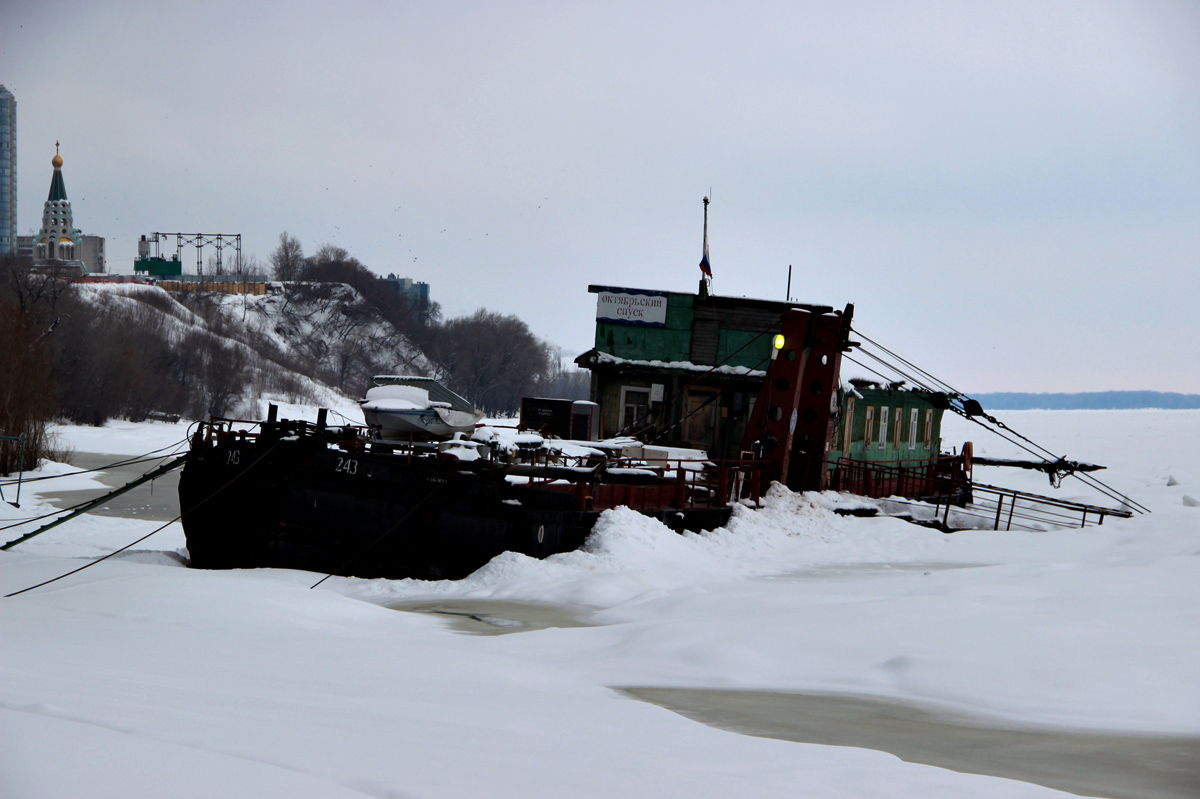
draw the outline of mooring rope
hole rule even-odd
[[[63,508],[56,508],[49,512],[34,516],[6,520],[6,524],[0,526],[1,531],[23,526],[30,523],[62,514],[67,514],[94,501],[98,497],[94,497]],[[130,465],[152,461],[163,461],[177,453],[168,453],[167,455],[151,457],[139,456],[135,459],[86,471],[100,471],[117,466]],[[42,478],[32,478],[24,482],[43,479],[51,479],[59,477],[67,477],[85,473],[85,470],[61,475],[53,475]],[[157,452],[168,447],[164,447],[150,452]],[[178,446],[178,442],[170,447]]]
[[[5,595],[5,598],[10,598],[49,584],[82,571],[120,553],[145,540],[181,519],[185,512],[181,511],[179,515],[149,533],[126,545],[116,550],[71,571],[21,590]],[[261,455],[245,469],[240,472],[223,485],[198,502],[186,511],[190,513],[200,507],[249,472],[278,446],[280,441],[276,441]]]
[[[140,455],[134,456],[102,466],[54,475],[45,475],[36,477],[26,478],[19,481],[11,479],[0,481],[0,486],[14,485],[18,482],[25,484],[41,481],[59,479],[108,470],[156,460],[163,460],[177,453],[171,452],[161,456],[153,454],[174,448],[187,443],[187,438],[169,445]]]

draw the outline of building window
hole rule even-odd
[[[716,391],[693,390],[684,391],[683,404],[683,416],[680,420],[679,430],[683,440],[696,449],[711,451],[717,445],[717,431],[719,424],[720,394]]]
[[[872,446],[872,439],[874,415],[874,408],[871,406],[867,406],[865,412],[864,441],[864,450],[869,450]]]
[[[618,425],[623,432],[634,433],[649,424],[649,401],[650,393],[648,388],[623,386],[621,390],[621,413]]]
[[[910,409],[909,430],[909,437],[908,448],[914,451],[917,447],[918,417],[919,413],[917,408]]]
[[[933,409],[927,409],[925,413],[924,444],[927,451],[932,451],[933,445],[932,439],[933,421]]]
[[[902,438],[901,434],[902,430],[903,412],[903,408],[896,408],[895,412],[893,438],[893,446],[897,451],[900,449]]]
[[[853,396],[847,398],[847,404],[845,414],[843,419],[844,433],[844,445],[842,451],[844,457],[848,457],[851,449],[852,437],[854,422],[855,401]]]
[[[879,430],[878,441],[879,449],[886,450],[888,438],[889,410],[888,406],[881,406],[879,420]]]

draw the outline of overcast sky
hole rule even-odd
[[[964,391],[1200,390],[1200,5],[1193,2],[871,3],[221,3],[184,4],[6,0],[0,10],[0,79],[18,98],[19,233],[38,229],[58,139],[77,228],[106,237],[111,271],[131,272],[138,234],[156,231],[243,233],[246,249],[265,262],[284,229],[311,251],[326,241],[344,247],[375,271],[425,280],[448,317],[484,308],[520,315],[539,335],[573,354],[591,347],[596,303],[590,283],[695,291],[701,250],[702,198],[711,188],[710,243],[715,293],[783,300],[790,263],[795,298],[839,307],[853,301],[861,330]]]

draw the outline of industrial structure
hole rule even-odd
[[[134,272],[154,277],[165,277],[187,282],[202,282],[214,280],[221,282],[244,282],[248,280],[263,281],[265,276],[245,274],[243,270],[242,245],[241,234],[171,233],[154,232],[140,237],[138,243],[138,257],[134,263]],[[196,274],[184,276],[181,257],[184,246],[196,248]],[[204,247],[212,247],[214,251],[211,267],[206,275],[204,260]],[[162,257],[161,244],[169,244],[174,237],[175,251],[170,257]]]

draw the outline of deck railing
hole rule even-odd
[[[484,471],[513,472],[524,475],[530,485],[574,494],[581,508],[600,510],[623,505],[639,510],[673,508],[723,508],[742,500],[758,505],[772,478],[761,462],[752,460],[719,461],[570,455],[550,450],[519,450],[505,455],[506,462],[491,459],[463,462],[463,467]],[[1101,525],[1108,516],[1128,518],[1132,512],[1060,499],[971,481],[965,459],[961,455],[922,460],[879,462],[840,459],[825,464],[826,488],[911,506],[914,520],[935,524],[944,530],[989,527],[999,530]],[[305,436],[318,433],[338,446],[360,449],[366,440],[365,430],[351,427],[326,427],[321,422],[269,422],[276,434]],[[195,435],[207,443],[254,439],[262,435],[263,423],[246,420],[215,419],[200,426]],[[388,443],[386,452],[428,457],[437,455],[437,442],[400,444]]]
[[[933,505],[932,514],[921,521],[938,522],[943,529],[981,528],[1038,530],[1050,526],[1099,526],[1108,516],[1128,518],[1132,513],[1125,509],[1116,509],[1060,499],[972,481],[963,456],[918,461],[885,463],[844,459],[828,464],[830,488],[873,498],[886,498],[895,503],[911,504],[915,510]]]

